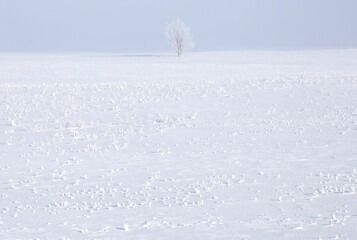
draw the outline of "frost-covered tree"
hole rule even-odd
[[[191,31],[181,20],[177,19],[178,20],[171,22],[173,23],[168,24],[165,30],[165,35],[167,38],[171,47],[174,49],[178,56],[181,56],[184,51],[194,47],[194,43],[192,39],[192,36]]]

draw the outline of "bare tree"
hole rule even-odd
[[[174,49],[178,56],[181,56],[185,49],[186,50],[194,47],[194,43],[192,39],[192,36],[191,31],[181,20],[177,19],[178,20],[171,22],[173,23],[168,24],[165,30],[165,35],[167,38],[172,48]]]

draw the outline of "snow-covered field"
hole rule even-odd
[[[191,53],[179,58],[166,55],[67,54],[0,54],[0,239],[356,239],[357,233],[357,50],[330,50],[326,51],[286,52],[231,52]]]

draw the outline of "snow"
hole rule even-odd
[[[357,231],[357,50],[347,50],[256,52],[250,51],[189,53],[180,58],[168,55],[75,54],[0,54],[0,239],[320,239],[355,239]]]

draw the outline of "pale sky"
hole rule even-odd
[[[191,28],[196,46],[196,51],[217,50],[238,50],[251,49],[255,50],[298,49],[357,48],[357,0],[0,0],[0,51],[34,52],[53,51],[75,51],[150,52],[170,51],[163,33],[166,24],[178,18]]]

